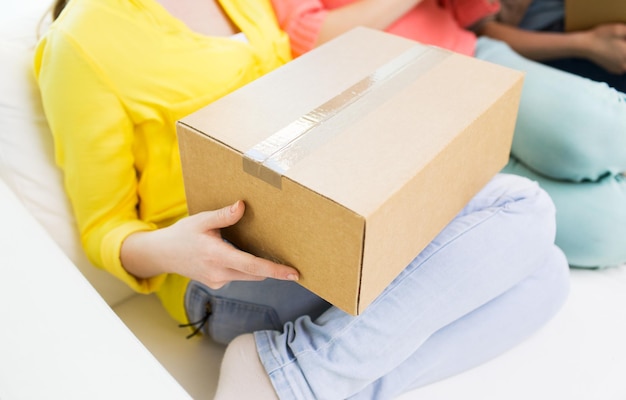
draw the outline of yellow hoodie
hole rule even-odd
[[[156,292],[170,314],[181,323],[188,323],[184,308],[184,295],[188,279],[174,274],[139,280],[126,272],[119,261],[122,241],[133,232],[151,230],[166,226],[187,215],[175,126],[177,120],[290,60],[289,38],[278,28],[270,3],[266,0],[220,0],[223,8],[247,38],[247,43],[229,38],[210,37],[194,33],[153,0],[72,0],[39,43],[35,52],[34,69],[41,91],[45,112],[54,136],[57,162],[64,172],[66,189],[77,217],[82,244],[90,260],[111,273],[140,293]]]

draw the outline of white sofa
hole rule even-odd
[[[143,398],[213,398],[223,348],[207,339],[197,337],[187,340],[184,333],[165,313],[154,296],[137,295],[105,273],[90,265],[79,246],[73,220],[61,183],[61,176],[52,159],[52,144],[30,67],[37,24],[49,3],[42,0],[25,0],[10,3],[0,19],[0,217],[0,399]],[[542,330],[513,350],[473,370],[401,396],[401,400],[478,399],[582,399],[626,400],[626,385],[622,376],[626,373],[626,266],[600,271],[573,270],[571,274],[571,294],[563,310]]]

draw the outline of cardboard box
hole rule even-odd
[[[519,72],[366,28],[357,28],[234,92],[178,122],[178,131],[189,213],[220,208],[242,198],[248,204],[245,216],[236,226],[222,230],[225,238],[251,253],[295,266],[301,273],[300,284],[350,314],[360,314],[462,208],[507,162],[524,76]]]
[[[596,0],[592,1],[586,0],[565,0],[565,30],[570,31],[585,30],[590,29],[600,24],[617,22],[626,23],[626,2],[622,0]]]

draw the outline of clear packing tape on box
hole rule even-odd
[[[344,127],[354,122],[391,98],[408,84],[449,56],[447,52],[435,51],[429,47],[420,45],[411,48],[393,59],[330,100],[306,114],[256,145],[244,154],[243,163],[244,171],[280,189],[283,174],[331,137],[343,131]]]

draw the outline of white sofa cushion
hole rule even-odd
[[[23,16],[11,18],[0,23],[0,107],[0,176],[17,195],[27,208],[52,236],[57,243],[110,305],[117,304],[133,293],[129,288],[106,273],[90,264],[81,248],[69,202],[63,189],[61,172],[56,166],[53,159],[53,142],[43,112],[37,87],[32,71],[32,52],[37,39],[37,26],[48,2],[41,1],[21,3]]]

